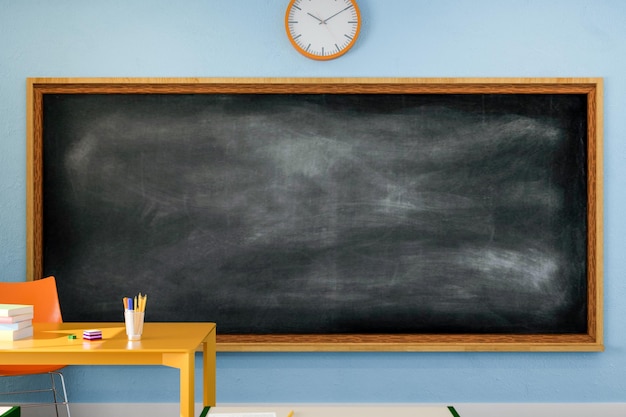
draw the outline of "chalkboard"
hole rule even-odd
[[[446,86],[423,83],[294,82],[224,83],[207,80],[196,85],[179,82],[33,82],[33,128],[41,172],[38,224],[41,241],[35,277],[56,275],[64,318],[68,321],[122,321],[122,297],[140,292],[149,294],[148,321],[216,321],[220,342],[275,348],[285,341],[319,345],[331,342],[368,341],[414,343],[422,340],[463,341],[463,337],[479,337],[491,349],[503,336],[516,343],[547,342],[598,349],[598,195],[597,83],[451,83]]]

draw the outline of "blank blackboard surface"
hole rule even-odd
[[[147,321],[217,321],[219,335],[484,334],[526,335],[583,334],[588,333],[588,97],[584,94],[386,94],[319,93],[107,94],[43,94],[43,275],[57,276],[63,314],[66,321],[122,321],[122,297],[148,293]]]

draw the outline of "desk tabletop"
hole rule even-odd
[[[175,353],[195,351],[216,329],[216,325],[212,323],[193,323],[183,322],[161,323],[145,322],[141,341],[131,342],[127,340],[124,323],[82,322],[78,323],[33,323],[34,331],[33,337],[15,341],[0,341],[0,357],[14,353],[77,353],[89,351],[129,353],[133,352],[144,353],[156,352],[161,353]],[[91,329],[101,329],[103,339],[90,341],[82,339],[82,331]],[[76,339],[68,338],[72,334],[76,335]]]

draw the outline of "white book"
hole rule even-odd
[[[11,323],[4,323],[0,322],[0,331],[11,330],[18,330],[27,327],[32,326],[32,320],[28,319],[29,320],[24,320]]]
[[[0,330],[0,341],[13,341],[22,339],[32,337],[33,333],[33,327],[32,326],[24,328],[17,330]]]
[[[31,313],[18,315],[10,317],[0,317],[0,324],[8,324],[15,323],[28,320],[32,321],[34,315],[32,311]]]
[[[9,304],[0,304],[0,317],[11,317],[19,315],[28,314],[32,314],[34,311],[33,305]]]

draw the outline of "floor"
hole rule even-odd
[[[287,417],[290,411],[294,411],[293,417],[430,417],[428,413],[435,417],[439,417],[435,409],[445,411],[447,405],[452,405],[461,417],[626,417],[626,403],[616,403],[514,404],[507,403],[497,404],[484,404],[462,403],[460,404],[274,404],[246,405],[221,404],[209,412],[209,417],[215,413],[238,413],[271,412],[276,413],[276,417]],[[178,404],[174,403],[159,404],[155,403],[142,404],[108,403],[93,404],[89,403],[71,405],[72,417],[107,417],[119,415],[162,417],[170,417],[178,414]],[[24,409],[21,417],[41,417],[54,415],[49,407],[39,407],[35,409]],[[201,408],[198,404],[196,416],[200,414]],[[65,416],[62,411],[59,416]]]

